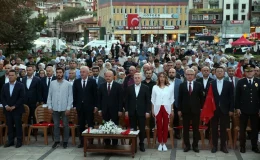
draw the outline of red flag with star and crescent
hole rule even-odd
[[[139,15],[137,14],[128,14],[127,17],[127,23],[128,27],[137,27],[139,24]]]

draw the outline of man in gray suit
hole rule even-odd
[[[99,76],[100,70],[101,69],[97,66],[93,67],[92,68],[93,76],[90,78],[93,78],[95,80],[98,87],[99,88],[102,83],[106,82],[104,78]]]
[[[179,87],[182,82],[180,79],[176,78],[176,70],[172,68],[170,70],[169,68],[168,74],[170,85],[170,87],[172,87],[174,91],[174,100],[175,98],[174,105],[174,124],[172,125],[176,126],[174,127],[179,126],[179,120],[178,113],[178,109],[177,109],[179,104],[178,103],[179,91]],[[175,138],[177,139],[181,139],[179,131],[179,129],[175,129]]]

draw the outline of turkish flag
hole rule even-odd
[[[205,122],[206,125],[214,115],[214,112],[216,109],[213,93],[212,86],[212,84],[210,84],[207,96],[206,95],[206,99],[202,110],[201,113],[200,117],[203,122]]]
[[[234,76],[235,74],[235,77],[239,78],[243,78],[242,72],[241,69],[241,63],[239,62],[236,68],[235,72]]]
[[[128,14],[127,17],[128,23],[128,27],[137,27],[139,25],[139,21],[138,14]]]

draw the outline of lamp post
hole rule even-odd
[[[139,42],[141,45],[141,24],[142,26],[141,21],[141,16],[139,14],[138,18],[139,22]]]

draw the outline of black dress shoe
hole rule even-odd
[[[184,152],[188,152],[190,149],[190,147],[185,147],[184,150]]]
[[[226,147],[221,147],[221,149],[220,150],[224,153],[229,153]]]
[[[66,149],[67,147],[68,142],[63,142],[63,148]]]
[[[141,152],[145,152],[145,150],[144,146],[140,146],[140,150]]]
[[[175,135],[175,138],[180,140],[181,139],[180,135]]]
[[[253,148],[252,151],[256,153],[260,153],[260,150],[256,147],[257,148]]]
[[[14,143],[8,143],[4,145],[4,148],[11,147],[9,146],[14,146]]]
[[[241,153],[245,153],[246,151],[245,147],[240,147],[240,151]]]
[[[55,142],[52,146],[52,148],[56,148],[59,143],[60,145],[60,142]]]
[[[211,153],[216,153],[217,151],[217,147],[213,147],[211,151]]]
[[[199,153],[199,151],[198,147],[193,147],[193,151],[197,153]]]
[[[16,148],[20,148],[22,145],[22,143],[17,143],[15,147]]]
[[[80,144],[76,147],[80,148],[83,148],[83,144]]]

